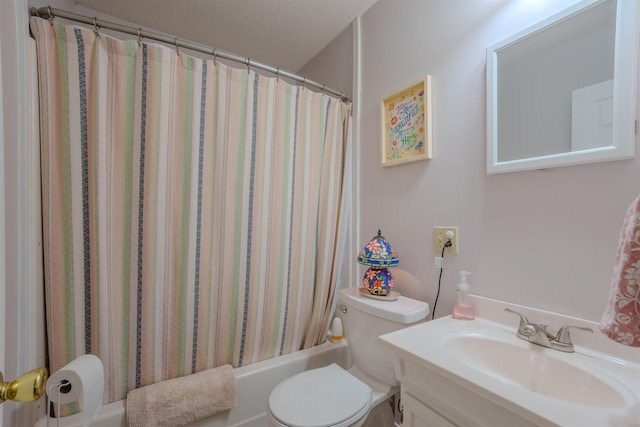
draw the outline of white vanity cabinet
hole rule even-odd
[[[479,427],[514,426],[522,427],[575,426],[613,427],[618,426],[640,426],[640,355],[636,349],[619,345],[597,330],[598,325],[593,322],[477,296],[472,296],[477,319],[470,321],[444,317],[379,336],[378,341],[394,354],[393,369],[401,387],[404,427],[442,426]],[[575,352],[565,352],[532,343],[517,337],[518,320],[506,310],[523,312],[530,319],[549,319],[551,331],[559,330],[561,325],[573,325],[594,330],[588,334],[574,334]]]
[[[403,403],[403,426],[411,427],[444,426],[442,427],[456,426],[443,417],[434,410],[421,402],[416,398],[415,398],[408,392],[403,391],[401,394],[401,398]]]
[[[397,376],[401,383],[401,401],[403,409],[403,427],[444,427],[467,426],[512,426],[527,427],[554,425],[532,413],[526,414],[522,413],[516,414],[495,401],[499,396],[488,396],[486,390],[475,390],[472,385],[459,383],[460,379],[431,369],[424,362],[418,363],[399,354],[394,363]]]

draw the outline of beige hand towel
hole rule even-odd
[[[133,427],[181,426],[226,410],[237,407],[237,394],[235,372],[229,364],[184,377],[160,382],[134,390],[129,391],[127,398],[127,412],[128,426]]]

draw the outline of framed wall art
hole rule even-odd
[[[432,116],[431,93],[431,79],[428,75],[419,81],[382,99],[381,104],[381,166],[386,167],[421,160],[430,159],[432,155]]]

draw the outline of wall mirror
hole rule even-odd
[[[487,173],[491,174],[633,158],[637,128],[637,121],[635,116],[638,43],[638,0],[584,0],[561,12],[488,48],[487,53]]]

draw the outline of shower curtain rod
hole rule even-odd
[[[326,85],[321,84],[302,76],[246,58],[236,55],[204,45],[175,37],[170,37],[161,33],[145,30],[139,27],[137,28],[85,16],[47,6],[39,8],[32,7],[30,11],[32,16],[36,16],[41,18],[52,19],[58,17],[94,26],[96,29],[100,28],[104,28],[137,36],[140,40],[143,38],[150,39],[188,49],[229,60],[235,62],[244,64],[250,67],[267,71],[272,73],[278,76],[282,76],[301,83],[304,85],[312,86],[322,90],[322,92],[337,97],[345,102],[350,102],[350,98],[342,92],[326,87]]]

